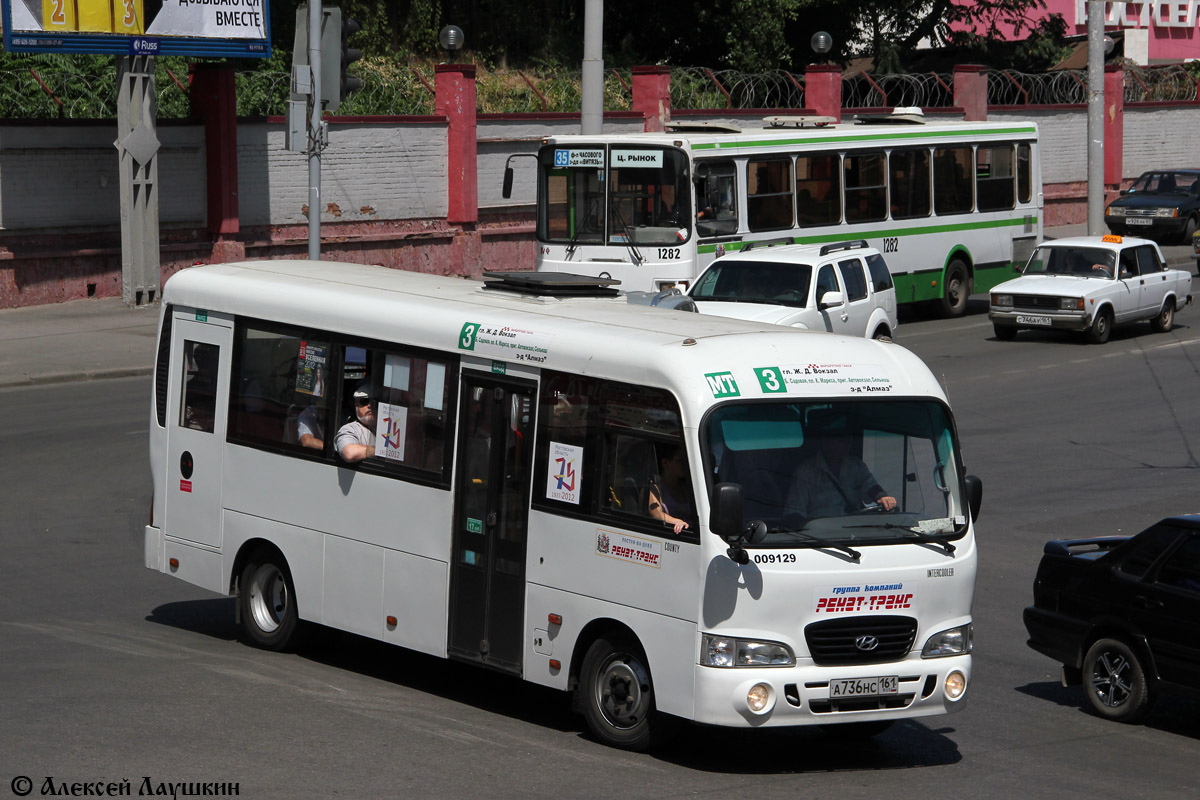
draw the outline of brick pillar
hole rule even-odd
[[[236,105],[234,70],[224,65],[192,64],[190,68],[190,94],[191,114],[204,122],[205,135],[207,191],[207,228],[219,237],[239,233],[237,134]]]
[[[1116,64],[1105,66],[1104,83],[1104,182],[1107,191],[1119,191],[1123,176],[1123,100],[1125,77],[1123,68]]]
[[[435,113],[448,117],[447,143],[448,147],[447,177],[448,181],[448,208],[447,221],[451,223],[475,223],[478,219],[478,209],[476,107],[476,69],[474,65],[446,64],[435,67]]]
[[[649,132],[662,132],[666,122],[670,121],[670,68],[665,66],[639,66],[632,69],[632,110],[642,113],[644,120],[644,131]]]
[[[806,67],[805,78],[805,93],[804,104],[815,111],[816,116],[833,116],[839,123],[842,118],[842,98],[841,89],[842,71],[839,66],[826,64],[811,64]]]
[[[953,103],[964,110],[964,120],[969,121],[987,121],[988,104],[987,97],[987,67],[980,65],[955,65],[953,72]]]

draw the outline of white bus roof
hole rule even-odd
[[[557,298],[532,296],[483,287],[483,283],[454,276],[438,276],[349,263],[279,260],[192,267],[169,278],[161,302],[203,311],[235,315],[514,363],[673,389],[685,407],[704,408],[715,399],[892,395],[945,397],[929,369],[914,355],[896,344],[632,304],[624,298]],[[775,369],[786,385],[786,394],[767,388],[775,383],[755,370]],[[470,351],[458,347],[468,324],[478,325]]]
[[[841,140],[860,143],[866,142],[947,140],[957,138],[1037,138],[1037,124],[1029,121],[992,121],[968,122],[961,120],[927,120],[921,124],[886,123],[862,124],[850,120],[839,123],[808,127],[771,127],[745,128],[738,132],[697,132],[693,130],[592,135],[568,134],[547,137],[544,141],[548,145],[599,144],[615,144],[678,145],[693,151],[770,147],[808,143],[825,144]]]

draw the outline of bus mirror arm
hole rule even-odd
[[[744,501],[744,493],[741,485],[734,483],[720,483],[714,487],[711,498],[710,529],[730,544],[726,554],[731,560],[740,565],[749,564],[749,557],[742,545],[746,542],[753,543],[761,541],[767,533],[766,524],[760,520],[743,521]]]
[[[503,178],[502,191],[502,197],[507,200],[511,198],[514,179],[514,172],[511,163],[514,158],[527,157],[532,157],[537,158],[536,154],[530,153],[517,153],[509,156],[506,160]]]

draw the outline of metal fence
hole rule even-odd
[[[4,98],[3,116],[10,118],[110,118],[115,116],[116,68],[113,58],[95,57],[36,56],[21,60],[7,58],[0,72],[0,97]],[[782,70],[754,74],[692,67],[670,70],[670,101],[674,110],[789,109],[805,107],[805,75]],[[481,67],[476,74],[477,107],[481,113],[576,112],[580,109],[580,71],[532,72],[517,70],[487,70]],[[434,76],[431,66],[414,66],[380,59],[361,61],[356,67],[364,86],[341,104],[339,115],[425,115],[434,113]],[[908,106],[942,108],[953,106],[953,73],[873,74],[857,73],[841,80],[844,109]],[[1077,69],[1034,74],[992,69],[987,73],[988,105],[1077,105],[1086,103],[1086,72]],[[1198,101],[1197,78],[1183,65],[1144,67],[1125,64],[1125,102]],[[263,69],[236,72],[238,116],[283,115],[286,109],[290,78],[285,70]],[[189,111],[186,59],[157,59],[156,80],[159,118],[187,118]],[[604,81],[604,105],[607,110],[629,110],[632,103],[630,70],[609,70]]]

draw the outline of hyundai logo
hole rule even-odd
[[[859,651],[868,652],[875,650],[879,645],[879,641],[876,636],[868,635],[864,635],[858,637],[855,641],[855,646]]]

